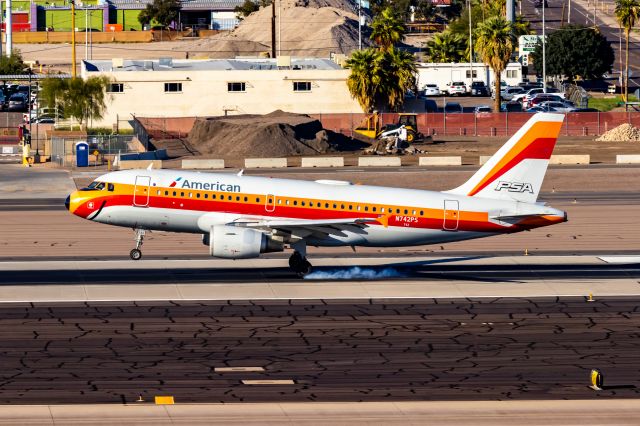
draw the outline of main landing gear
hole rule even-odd
[[[300,278],[310,273],[312,269],[312,266],[306,257],[306,244],[302,241],[297,243],[291,244],[291,248],[293,248],[294,252],[289,259],[289,266]]]
[[[143,229],[135,229],[135,235],[136,247],[130,251],[130,258],[133,260],[140,260],[142,256],[142,251],[141,253],[140,247],[142,246],[144,237],[145,235],[145,230]]]

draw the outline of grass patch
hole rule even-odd
[[[589,99],[588,104],[589,108],[595,108],[603,112],[611,111],[613,109],[624,105],[623,104],[622,95],[618,95],[614,97],[593,97]],[[629,95],[629,102],[637,102],[637,97]]]

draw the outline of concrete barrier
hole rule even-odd
[[[144,169],[148,168],[150,164],[153,164],[153,169],[162,169],[162,160],[130,160],[126,161],[119,161],[118,166],[120,170],[137,169]]]
[[[181,168],[186,169],[222,169],[226,166],[223,159],[186,159],[181,162]]]
[[[556,164],[554,165],[563,164],[590,164],[590,155],[552,155],[550,159],[550,164]]]
[[[303,157],[301,160],[301,167],[344,167],[344,157]]]
[[[362,167],[375,166],[401,166],[401,161],[400,157],[396,157],[390,156],[389,157],[383,156],[368,156],[364,157],[358,157],[358,166]]]
[[[287,168],[287,158],[246,158],[245,161],[245,168]]]
[[[616,155],[616,164],[640,164],[640,155]]]
[[[479,159],[479,165],[483,165],[492,157],[490,156],[480,156]]]
[[[462,165],[462,158],[459,156],[443,156],[441,157],[419,157],[419,166],[458,166]]]

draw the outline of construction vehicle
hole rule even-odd
[[[357,133],[372,139],[378,139],[382,137],[388,137],[391,135],[390,131],[397,129],[404,124],[407,130],[407,142],[411,143],[415,141],[419,141],[424,140],[424,135],[418,131],[417,118],[417,114],[413,113],[400,113],[397,123],[389,124],[380,127],[380,119],[378,113],[374,112],[374,113],[366,117],[363,121],[354,131]]]

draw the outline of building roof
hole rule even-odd
[[[116,72],[139,71],[190,71],[257,70],[296,69],[307,70],[337,70],[342,69],[339,65],[329,59],[319,58],[291,58],[291,67],[278,67],[276,59],[258,58],[217,59],[195,60],[174,60],[169,58],[165,59],[145,60],[121,60],[122,67],[114,66],[114,61],[104,60],[82,61],[87,72]]]
[[[241,6],[244,0],[180,0],[181,10],[209,10],[232,11],[237,6]],[[154,0],[109,0],[107,2],[118,9],[128,9],[132,10],[141,9],[145,9],[146,5],[152,3]]]

